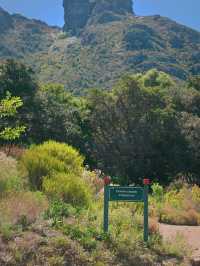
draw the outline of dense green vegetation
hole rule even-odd
[[[183,210],[182,199],[179,195],[183,189],[186,194],[191,191],[195,202],[199,202],[199,187],[184,188],[179,184],[180,191],[173,202],[169,195],[176,192],[175,188],[169,192],[164,192],[163,188],[156,183],[153,187],[153,193],[150,198],[151,216],[149,228],[150,232],[149,244],[143,244],[143,207],[141,203],[113,203],[110,207],[110,225],[109,234],[105,234],[102,229],[103,207],[103,195],[102,190],[103,182],[98,173],[85,170],[81,164],[82,157],[73,148],[66,145],[54,142],[46,142],[45,144],[27,149],[17,160],[0,153],[0,189],[0,228],[1,250],[10,256],[4,256],[0,258],[1,265],[51,265],[49,266],[66,264],[71,266],[75,265],[80,266],[98,265],[105,266],[116,265],[120,266],[135,265],[158,265],[163,262],[167,262],[167,258],[173,258],[174,265],[180,265],[189,254],[187,246],[183,239],[177,237],[175,242],[163,242],[158,230],[158,220],[165,217],[168,222],[173,222],[170,215],[174,213],[164,209],[166,202],[179,207],[179,215],[183,222],[182,215],[186,212]],[[35,165],[32,171],[38,170],[38,180],[43,180],[43,186],[36,191],[30,183],[30,173],[31,165]],[[48,151],[51,151],[48,158],[51,175],[44,177],[47,173],[40,170],[48,155]],[[197,221],[196,217],[200,214],[193,215],[192,211],[187,216],[189,220],[185,220],[193,224]],[[80,175],[75,175],[72,170],[67,174],[66,169],[72,169]],[[62,158],[62,151],[65,147],[65,156]],[[55,167],[55,165],[63,163],[63,167]],[[72,153],[75,160],[70,160]],[[35,157],[29,156],[35,152]],[[161,202],[158,206],[158,197]],[[55,154],[51,149],[53,145]]]
[[[23,104],[20,98],[21,97],[10,97],[12,96],[8,93],[6,97],[0,101],[0,119],[1,125],[0,138],[6,140],[14,140],[20,137],[21,134],[25,131],[25,127],[23,126],[19,127],[21,126],[13,127],[9,126],[8,117],[14,117],[17,113],[18,108],[20,108]]]
[[[199,156],[199,124],[200,118],[199,105],[200,93],[198,76],[191,77],[186,83],[179,83],[163,72],[153,69],[143,74],[133,74],[122,77],[110,91],[95,89],[89,90],[81,97],[68,93],[61,84],[42,84],[38,83],[32,70],[20,63],[10,60],[0,65],[0,91],[1,99],[0,112],[3,123],[1,128],[2,136],[9,125],[11,137],[1,138],[0,165],[0,236],[3,252],[11,255],[0,258],[0,264],[5,265],[60,265],[67,263],[71,265],[121,266],[134,265],[154,265],[165,262],[169,257],[174,259],[174,265],[184,265],[184,258],[190,255],[186,243],[178,236],[174,243],[163,241],[158,230],[158,222],[186,225],[199,225],[200,221]],[[153,183],[150,196],[150,239],[148,244],[143,243],[143,207],[141,203],[111,203],[110,227],[109,234],[105,234],[102,230],[103,192],[103,182],[102,178],[105,174],[110,175],[113,184],[141,184],[144,177],[149,177]],[[16,126],[20,126],[18,132]]]
[[[177,176],[183,176],[188,182],[199,184],[199,127],[200,119],[199,102],[200,96],[198,76],[191,77],[186,83],[178,83],[165,73],[154,70],[149,71],[145,74],[135,74],[124,76],[110,91],[94,89],[87,92],[85,96],[78,97],[66,92],[63,86],[58,84],[37,84],[31,70],[13,61],[9,61],[1,66],[0,84],[2,100],[6,97],[6,85],[13,98],[20,106],[22,98],[23,105],[18,112],[15,123],[26,126],[26,130],[22,137],[14,142],[8,140],[4,143],[20,143],[24,146],[35,143],[39,144],[50,139],[67,143],[78,149],[85,157],[85,164],[89,164],[91,168],[99,168],[105,173],[111,175],[115,182],[124,184],[139,183],[146,176],[163,184],[167,184]],[[39,145],[24,157],[35,156],[35,152],[42,156],[43,152],[39,152]],[[41,185],[36,173],[37,182]],[[35,169],[39,168],[36,164]]]
[[[40,21],[29,19],[17,14],[11,15],[0,8],[0,265],[18,266],[62,266],[133,266],[190,265],[191,251],[184,239],[178,234],[173,240],[165,240],[160,230],[162,222],[170,225],[200,225],[200,79],[200,44],[200,33],[159,16],[137,17],[132,10],[132,0],[86,1],[72,1],[64,0],[65,18],[64,32],[56,27],[51,27]],[[106,175],[110,176],[113,185],[142,185],[143,178],[150,178],[151,182],[149,193],[149,242],[143,243],[143,203],[134,203],[110,202],[109,233],[103,232],[103,205],[104,183],[103,178]]]

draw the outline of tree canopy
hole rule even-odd
[[[41,143],[50,139],[67,143],[77,148],[86,158],[85,163],[89,164],[91,168],[99,168],[118,182],[123,184],[138,183],[145,177],[149,177],[155,180],[160,180],[164,185],[179,175],[184,176],[189,182],[200,183],[198,175],[200,168],[199,164],[200,122],[200,100],[199,77],[192,77],[185,83],[174,80],[168,75],[153,69],[145,73],[125,75],[110,91],[97,89],[89,90],[82,98],[69,93],[63,85],[51,83],[47,84],[40,84],[36,82],[32,71],[22,64],[9,60],[6,65],[0,66],[1,122],[1,133],[6,138],[18,138],[24,129],[21,125],[26,126],[26,134],[23,134],[22,142],[26,145],[30,143]],[[11,92],[12,96],[6,93],[6,88]]]

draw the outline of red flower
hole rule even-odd
[[[111,178],[109,176],[105,176],[104,179],[104,183],[105,185],[109,185],[111,182]]]
[[[150,183],[150,179],[146,178],[144,179],[143,180],[143,184],[145,185],[149,185]]]

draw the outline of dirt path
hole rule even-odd
[[[193,250],[192,252],[193,256],[200,256],[200,226],[180,226],[172,225],[160,224],[159,227],[160,232],[164,239],[167,240],[173,240],[176,236],[178,234],[182,235],[185,239],[188,244],[192,249]]]

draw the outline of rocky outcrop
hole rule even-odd
[[[90,16],[92,9],[92,5],[90,1],[91,0],[65,0],[63,1],[64,11],[64,18],[65,20],[64,31],[71,32],[72,35],[74,35],[78,34],[81,29],[85,26]]]
[[[65,16],[65,20],[64,31],[69,32],[73,35],[78,35],[81,31],[87,24],[89,22],[90,24],[96,22],[102,22],[99,18],[104,17],[103,22],[109,22],[110,20],[114,20],[119,19],[119,15],[120,16],[129,14],[127,13],[133,14],[132,4],[132,0],[64,0],[63,3]]]
[[[106,12],[111,12],[117,14],[123,15],[127,15],[127,13],[133,13],[132,4],[132,0],[98,0],[94,6],[93,13],[93,15],[97,15]]]
[[[128,14],[133,15],[132,0],[100,0],[95,2],[97,3],[95,4],[88,22],[91,26],[91,24],[99,23],[101,24],[110,22],[120,20],[126,17]]]

